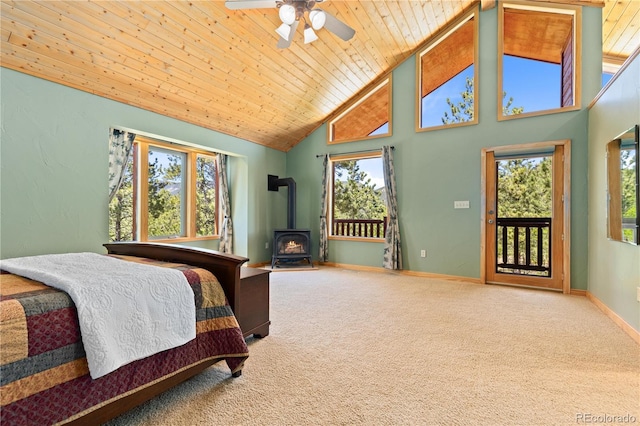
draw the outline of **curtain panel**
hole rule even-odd
[[[109,141],[109,169],[108,173],[109,191],[109,201],[110,203],[122,184],[128,160],[133,146],[133,142],[136,136],[135,134],[117,129],[110,128]]]
[[[325,154],[323,161],[322,183],[322,187],[321,191],[322,195],[320,207],[320,226],[319,249],[319,258],[320,262],[326,262],[328,259],[328,233],[329,235],[327,219],[327,213],[330,190],[330,182],[329,177],[331,174],[329,169],[330,169],[331,164],[329,160],[329,154]]]
[[[400,230],[398,218],[397,193],[395,179],[395,171],[393,163],[393,155],[391,146],[385,146],[382,149],[384,182],[387,193],[386,202],[389,221],[385,235],[383,267],[387,269],[398,270],[402,269],[402,260]]]
[[[224,154],[217,154],[218,167],[220,200],[220,213],[223,218],[222,224],[219,231],[220,240],[219,241],[219,251],[231,254],[233,253],[233,225],[231,217],[231,212],[230,195],[229,193],[227,164],[228,156]]]

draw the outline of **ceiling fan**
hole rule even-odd
[[[276,47],[281,48],[285,48],[289,47],[301,19],[304,23],[304,44],[310,43],[318,39],[314,31],[325,28],[346,41],[352,38],[356,31],[332,15],[321,9],[314,7],[325,0],[230,0],[225,2],[226,7],[233,10],[265,8],[275,8],[279,9],[279,15],[282,23],[275,31],[280,37]]]

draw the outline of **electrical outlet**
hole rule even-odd
[[[640,287],[637,287],[637,301],[640,302]]]
[[[427,257],[426,256],[426,249],[425,251],[424,249],[420,251],[420,256],[423,258]]]
[[[469,207],[469,202],[468,200],[466,201],[454,201],[454,209],[468,209]]]
[[[265,249],[268,249],[269,248],[269,244],[267,241],[265,244]]]

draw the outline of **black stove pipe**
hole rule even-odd
[[[288,229],[296,229],[296,183],[293,178],[278,178],[278,176],[268,175],[268,191],[278,191],[280,186],[287,186],[288,188],[287,224]]]

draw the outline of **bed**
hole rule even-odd
[[[89,425],[102,424],[197,374],[218,361],[225,360],[232,376],[239,377],[248,354],[247,346],[232,310],[239,303],[240,281],[240,268],[248,259],[215,251],[167,244],[141,243],[105,243],[109,257],[131,262],[165,267],[181,271],[191,286],[196,301],[196,337],[185,344],[127,364],[99,378],[91,379],[80,334],[76,308],[68,294],[38,282],[2,271],[0,291],[0,315],[2,322],[0,329],[0,425],[84,424]],[[225,292],[222,296],[212,296],[216,288]]]

